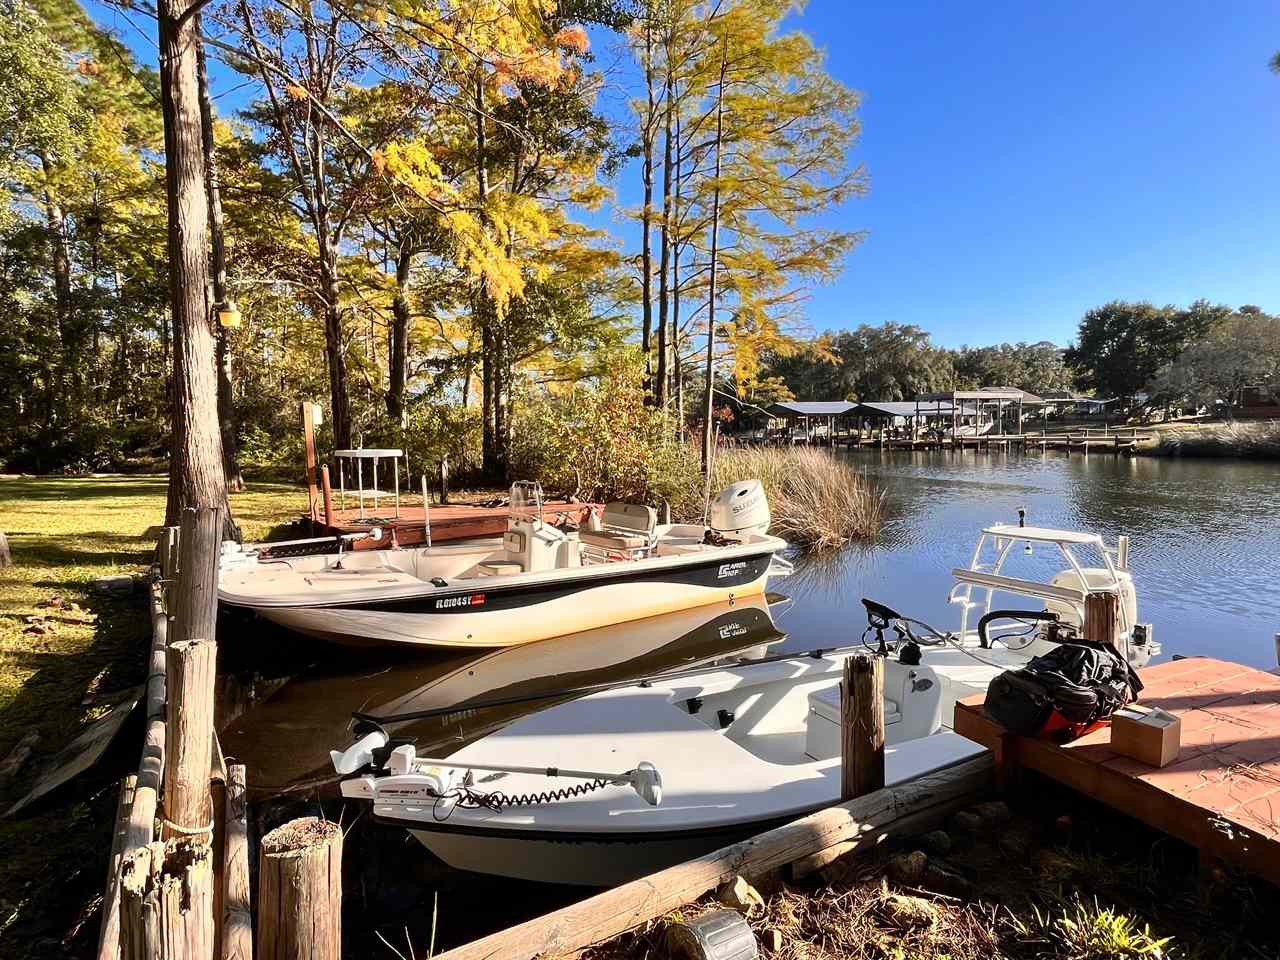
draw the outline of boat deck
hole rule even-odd
[[[956,704],[954,730],[994,751],[1001,776],[1013,777],[1019,769],[1033,770],[1198,848],[1203,859],[1225,861],[1280,886],[1280,676],[1226,661],[1191,657],[1139,670],[1145,688],[1139,702],[1170,711],[1181,718],[1180,750],[1175,762],[1158,769],[1111,751],[1109,727],[1063,746],[1012,735],[983,715],[981,695]]]
[[[372,549],[391,546],[391,532],[394,527],[397,542],[403,546],[425,542],[423,507],[401,504],[398,513],[391,497],[381,497],[377,509],[367,496],[364,508],[334,509],[328,518],[314,519],[304,514],[304,521],[309,522],[316,536],[335,536],[364,532],[376,525],[385,533],[380,541],[360,540],[354,544],[355,549]],[[510,508],[505,504],[450,503],[430,505],[432,542],[443,542],[503,535]],[[543,516],[550,523],[583,523],[590,511],[601,512],[601,504],[554,500],[543,502]]]

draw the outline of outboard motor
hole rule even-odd
[[[722,536],[739,538],[752,534],[766,534],[771,524],[771,516],[765,491],[760,481],[752,479],[737,482],[721,491],[712,500],[709,508],[708,523],[711,529]]]

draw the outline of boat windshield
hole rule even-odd
[[[543,491],[540,483],[527,481],[517,481],[510,487],[510,500],[509,513],[512,520],[541,521],[543,514]]]

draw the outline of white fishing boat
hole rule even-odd
[[[770,576],[788,573],[790,565],[781,555],[788,544],[768,534],[771,514],[760,482],[745,480],[726,489],[708,503],[708,525],[660,523],[652,507],[621,503],[606,504],[599,529],[562,529],[544,520],[540,485],[515,483],[506,533],[502,537],[415,548],[352,551],[297,557],[263,556],[261,550],[224,544],[218,596],[224,606],[245,608],[295,631],[343,643],[410,644],[477,648],[510,646],[762,593]]]
[[[458,868],[526,879],[596,885],[617,883],[683,860],[837,802],[840,776],[839,683],[847,657],[870,654],[885,659],[886,782],[901,783],[962,761],[982,749],[949,730],[956,699],[983,692],[993,678],[1078,633],[1084,622],[1085,597],[1094,590],[1113,589],[1122,596],[1124,649],[1140,663],[1157,650],[1136,621],[1136,596],[1124,563],[1125,543],[1110,549],[1096,535],[999,524],[983,530],[969,567],[957,570],[951,599],[961,607],[961,630],[946,634],[867,600],[868,627],[853,646],[665,675],[635,685],[601,691],[533,713],[443,759],[419,758],[413,743],[391,737],[384,728],[398,717],[363,718],[355,745],[331,757],[345,796],[370,800],[378,820],[405,827],[442,860]],[[1045,582],[1009,576],[1004,567],[1019,543],[1023,549],[1052,546],[1066,559],[1067,568]],[[1031,598],[1044,604],[1036,609],[998,609],[991,602],[996,592]],[[1100,551],[1096,566],[1084,566],[1078,555],[1087,549]]]

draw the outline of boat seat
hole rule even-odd
[[[607,560],[610,552],[624,554],[631,559],[638,559],[647,555],[654,549],[657,524],[657,513],[652,507],[636,504],[613,502],[605,505],[602,517],[602,530],[581,530],[579,536],[586,555],[596,562]]]
[[[836,684],[813,691],[808,696],[809,711],[806,718],[805,739],[805,754],[812,759],[819,760],[840,756],[841,751],[840,686]],[[884,700],[884,716],[886,728],[903,720],[899,703],[887,697]]]
[[[660,557],[678,556],[704,552],[709,548],[700,540],[692,538],[664,538],[658,542],[655,553]]]
[[[603,532],[581,531],[579,536],[582,543],[618,550],[632,550],[646,548],[649,544],[648,538],[642,536],[614,534]]]

